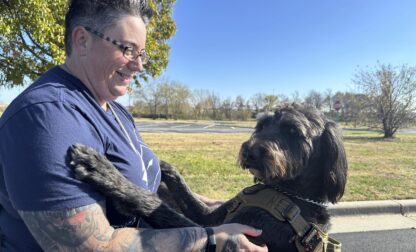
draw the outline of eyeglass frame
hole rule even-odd
[[[87,26],[83,27],[89,32],[104,40],[109,42],[116,46],[123,52],[123,56],[127,59],[132,61],[136,61],[140,56],[140,58],[142,65],[144,65],[149,62],[150,58],[150,57],[143,48],[141,51],[134,50],[134,46],[129,46],[122,43],[109,37],[104,35],[104,34],[93,29]],[[127,55],[125,54],[130,52],[131,56]],[[136,53],[136,56],[134,56],[134,53]]]

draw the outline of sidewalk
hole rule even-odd
[[[401,229],[416,229],[416,199],[410,200],[397,200],[375,201],[342,202],[335,205],[331,205],[328,209],[331,215],[331,221],[332,225],[329,231],[331,233],[343,233],[356,232]]]

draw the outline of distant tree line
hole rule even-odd
[[[325,113],[331,118],[335,119],[337,115],[333,104],[338,100],[342,105],[338,116],[341,121],[357,124],[362,120],[360,113],[364,104],[368,100],[365,95],[348,92],[338,92],[334,93],[329,89],[322,93],[315,90],[310,90],[306,96],[301,98],[298,92],[293,93],[290,97],[283,94],[275,94],[257,93],[247,99],[241,95],[234,97],[222,98],[220,95],[208,90],[191,90],[186,86],[177,82],[164,79],[156,79],[144,85],[140,90],[136,90],[131,96],[131,104],[129,108],[132,114],[136,117],[140,117],[158,119],[191,119],[200,120],[204,119],[211,120],[247,120],[254,119],[258,113],[271,111],[281,103],[290,103],[295,102],[309,104],[319,109]]]
[[[247,99],[240,95],[233,98],[223,98],[218,94],[208,90],[191,90],[183,84],[165,79],[153,79],[131,95],[131,104],[129,108],[135,117],[160,118],[170,119],[247,120],[254,119],[259,112],[272,111],[278,104],[295,102],[313,105],[334,120],[353,124],[354,126],[363,125],[382,130],[386,138],[394,136],[398,129],[410,124],[414,124],[416,119],[416,68],[404,65],[396,67],[379,63],[375,68],[359,69],[352,80],[358,90],[354,92],[333,92],[330,88],[323,92],[319,92],[313,89],[308,92],[306,96],[302,97],[295,91],[290,97],[283,94],[276,94],[257,93]],[[334,104],[339,104],[335,108]]]
[[[230,98],[224,99],[217,94],[206,90],[191,90],[186,86],[177,82],[171,81],[164,79],[155,79],[143,85],[141,89],[134,91],[131,95],[132,104],[129,108],[131,113],[136,117],[175,119],[195,119],[199,120],[203,119],[212,120],[247,120],[253,117],[253,113],[250,102],[240,95],[234,99]]]

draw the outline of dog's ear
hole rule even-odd
[[[328,200],[333,203],[337,202],[343,195],[345,188],[347,177],[347,171],[348,167],[345,150],[343,144],[342,135],[339,129],[335,123],[331,121],[325,123],[325,128],[320,140],[320,147],[321,159],[320,159],[324,174],[323,188],[327,194]]]

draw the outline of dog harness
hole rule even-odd
[[[240,209],[247,207],[256,207],[264,209],[268,212],[275,218],[282,222],[286,221],[289,223],[296,233],[295,242],[296,247],[299,252],[341,252],[341,243],[330,237],[329,237],[327,233],[322,231],[316,224],[307,222],[302,216],[298,206],[284,194],[262,184],[256,184],[242,190],[238,195],[231,199],[231,203],[227,210],[228,212],[225,221],[230,221]]]

